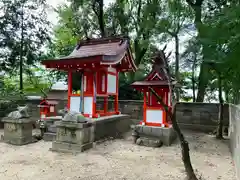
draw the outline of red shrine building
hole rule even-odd
[[[43,99],[38,107],[40,108],[40,117],[43,118],[50,116],[55,116],[57,115],[56,106],[59,103],[56,101],[54,101]]]
[[[71,111],[82,113],[85,117],[96,118],[102,116],[106,116],[118,114],[120,113],[118,109],[118,86],[119,72],[137,71],[136,69],[130,47],[130,40],[126,37],[109,37],[111,38],[89,39],[80,41],[70,55],[62,58],[51,60],[46,60],[41,63],[46,66],[44,67],[67,72],[68,74],[68,109]],[[81,80],[79,83],[81,86],[80,93],[73,93],[72,80],[73,73],[77,73],[81,76]],[[103,100],[104,104],[102,109],[97,109],[96,101],[100,96]],[[108,102],[110,95],[114,102],[114,110],[109,111]]]
[[[172,104],[172,99],[168,81],[168,77],[164,70],[165,66],[166,60],[164,54],[163,58],[159,57],[156,58],[154,63],[152,67],[152,70],[143,81],[137,81],[132,84],[134,88],[143,92],[144,97],[143,114],[143,121],[140,122],[140,124],[150,126],[170,127],[171,123],[168,119],[167,114],[163,106],[158,102],[156,97],[155,96],[149,89],[150,86],[160,97],[162,97],[163,101],[169,108],[169,110],[171,110]],[[170,86],[173,86],[177,83],[172,78]]]

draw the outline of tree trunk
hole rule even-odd
[[[197,101],[196,100],[195,87],[195,68],[197,59],[197,55],[195,53],[194,58],[194,59],[192,67],[192,72],[191,76],[193,76],[191,78],[192,82],[192,86],[193,98],[193,102]]]
[[[208,66],[205,65],[204,60],[204,48],[205,50],[204,46],[202,51],[203,57],[203,61],[200,67],[200,70],[198,84],[198,92],[196,101],[198,102],[202,102],[204,101],[204,97],[206,89],[208,82],[208,77],[209,75],[208,70]],[[203,38],[202,27],[202,19],[201,21],[202,15],[202,5],[204,0],[196,0],[194,4],[192,0],[186,0],[188,4],[192,7],[193,11],[194,11],[195,17],[194,23],[198,31],[198,37],[199,39]]]
[[[101,32],[101,36],[104,37],[105,37],[106,33],[105,35],[105,30],[104,15],[103,7],[104,5],[103,0],[99,0],[99,16],[98,17],[100,30]]]
[[[223,139],[223,120],[224,116],[223,118],[224,103],[222,95],[222,79],[221,74],[222,73],[218,72],[218,83],[219,99],[219,117],[217,130],[216,137],[218,139]]]
[[[229,101],[229,90],[225,90],[225,94],[226,100],[227,103],[231,103]]]
[[[181,131],[176,120],[176,108],[175,110],[176,105],[173,106],[172,112],[171,112],[168,110],[168,106],[164,103],[161,97],[150,87],[149,86],[150,91],[155,95],[157,99],[164,108],[167,113],[168,116],[172,122],[173,127],[176,132],[178,137],[180,141],[181,146],[182,160],[184,164],[184,165],[188,180],[197,180],[197,178],[194,172],[191,162],[189,151],[189,145]]]
[[[98,21],[99,28],[101,36],[101,37],[105,37],[106,33],[105,32],[104,14],[104,9],[103,11],[104,5],[104,4],[103,0],[94,0],[92,3],[92,9],[97,17]]]
[[[20,85],[19,83],[20,86],[19,87],[21,94],[23,91],[23,38],[24,40],[23,28],[24,24],[23,23],[24,19],[23,8],[24,5],[22,1],[22,5],[21,20],[21,43],[20,47],[21,45],[20,50],[20,65],[19,63],[20,69],[19,73],[20,77],[20,80],[19,78],[20,82],[19,81]]]
[[[206,89],[208,82],[208,74],[209,76],[208,69],[209,71],[208,65],[203,62],[202,63],[200,67],[200,71],[198,79],[198,92],[196,102],[202,102],[204,101],[204,97],[205,95]]]
[[[175,130],[180,141],[182,153],[182,160],[184,164],[184,165],[188,180],[198,180],[195,174],[192,166],[190,157],[189,152],[189,147],[188,143],[185,139],[185,138],[180,129],[176,120],[176,104],[173,105],[172,112],[169,111],[168,105],[166,105],[161,97],[155,92],[153,88],[149,87],[149,89],[156,97],[158,101],[163,107],[169,118],[172,123],[174,131]],[[173,88],[171,84],[171,76],[169,70],[169,68],[165,54],[163,58],[164,65],[163,70],[166,75],[167,79],[169,85],[168,85],[171,97],[173,94]],[[162,50],[163,55],[164,54],[164,50]]]
[[[194,172],[191,162],[189,151],[190,151],[188,142],[186,141],[184,136],[181,131],[176,120],[176,108],[175,110],[176,105],[174,105],[173,108],[172,122],[173,127],[177,134],[180,141],[182,151],[182,160],[184,164],[185,169],[188,179],[189,180],[197,180],[197,178]]]
[[[179,67],[179,40],[178,35],[176,35],[174,36],[175,42],[175,75],[177,82],[180,82]],[[178,88],[176,88],[176,101],[179,102],[180,97],[180,93]]]

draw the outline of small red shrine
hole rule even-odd
[[[130,47],[130,41],[128,37],[108,37],[110,38],[90,39],[84,40],[79,42],[79,43],[70,55],[65,57],[53,60],[46,60],[41,63],[47,68],[55,69],[64,71],[68,72],[68,110],[78,112],[82,114],[86,117],[95,118],[102,116],[106,116],[110,115],[119,114],[118,105],[118,84],[119,72],[135,71],[136,69]],[[72,74],[77,72],[81,75],[81,90],[77,94],[73,92],[72,83]],[[104,100],[104,105],[103,109],[97,109],[96,102],[98,97],[102,97]],[[108,108],[108,100],[111,95],[114,99],[114,110],[109,112]]]
[[[59,103],[56,101],[50,101],[45,99],[43,100],[42,100],[40,104],[38,106],[40,109],[40,115],[41,119],[45,119],[43,118],[51,116],[55,116],[57,115],[56,110],[56,105]]]
[[[163,106],[158,102],[156,97],[150,92],[149,87],[153,88],[156,93],[161,97],[163,98],[163,102],[169,107],[169,110],[171,110],[172,103],[170,90],[169,86],[168,77],[164,70],[166,67],[167,60],[166,59],[165,54],[161,52],[158,56],[154,58],[154,64],[153,62],[152,70],[148,76],[142,81],[137,81],[132,84],[133,87],[138,90],[142,91],[144,95],[143,116],[143,121],[139,123],[143,125],[152,126],[169,127],[172,125],[171,124],[168,120],[167,114]],[[172,79],[171,80],[171,86],[175,85],[176,83],[177,82]]]

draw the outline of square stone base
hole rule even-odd
[[[93,142],[94,136],[93,138],[94,132],[94,127],[92,123],[91,122],[83,123],[78,123],[70,121],[58,121],[60,122],[56,122],[57,133],[56,134],[56,139],[52,144],[52,148],[50,149],[51,151],[64,152],[76,153],[85,151],[86,150],[93,147]]]
[[[4,135],[2,138],[3,141],[10,144],[17,145],[24,145],[35,142],[35,141],[32,135],[32,129],[33,129],[32,125],[32,121],[29,119],[14,120],[7,118],[6,118],[3,120],[4,124]]]
[[[47,133],[44,133],[43,140],[46,141],[52,141],[56,140],[56,133],[49,132],[45,132]]]
[[[30,137],[10,137],[10,138],[7,136],[3,136],[1,137],[1,141],[2,141],[9,144],[21,146],[22,145],[24,145],[32,143],[37,142],[37,139],[33,138],[32,136]]]
[[[159,140],[164,144],[162,145],[170,146],[176,138],[176,133],[172,127],[168,128],[164,127],[146,126],[140,125],[136,125],[132,127],[133,131],[136,131],[134,132],[138,137],[142,137],[152,139]]]
[[[54,141],[52,144],[52,148],[50,148],[51,151],[67,153],[79,153],[89,149],[93,147],[93,143],[88,143],[80,145],[81,144],[75,144],[64,142],[60,142]]]

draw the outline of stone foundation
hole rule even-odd
[[[130,130],[130,127],[132,123],[132,120],[131,120],[129,115],[126,115],[123,114],[119,115],[107,116],[94,119],[93,120],[92,122],[95,130],[94,131],[94,141],[99,141],[97,140],[103,139],[109,137],[115,137],[113,138],[121,137],[122,135]],[[51,124],[47,129],[47,131],[44,135],[43,139],[46,141],[55,141],[56,139],[56,133],[57,131],[56,124]]]
[[[134,141],[136,144],[148,146],[153,147],[161,147],[161,141],[163,145],[170,146],[172,143],[176,138],[177,137],[175,132],[171,126],[171,128],[159,127],[152,126],[134,125],[136,126],[132,126],[133,131]]]
[[[49,150],[60,152],[67,152],[76,153],[81,152],[90,148],[92,148],[93,144],[94,137],[94,127],[92,123],[79,123],[63,121],[58,121],[60,122],[56,122],[57,132],[56,137],[56,141],[53,141],[52,146],[53,147]]]
[[[130,127],[132,123],[132,122],[129,115],[121,114],[120,115],[116,115],[101,117],[93,120],[93,121],[95,128],[94,137],[94,141],[97,141],[104,138],[110,137],[119,138],[117,137],[122,137],[123,134],[127,132],[131,129]]]
[[[60,121],[62,120],[62,116],[53,116],[51,117],[47,117],[47,119],[45,121],[46,131],[43,136],[43,140],[46,141],[52,141],[56,140],[56,125],[55,123]]]
[[[33,126],[32,125],[33,121],[29,119],[25,119],[15,120],[9,118],[5,118],[1,121],[4,123],[4,136],[2,136],[2,140],[7,143],[15,145],[24,145],[35,142],[37,141],[33,138],[32,133]]]
[[[49,128],[51,125],[56,124],[54,123],[62,120],[62,116],[53,116],[51,117],[46,117],[45,122],[47,128]]]

